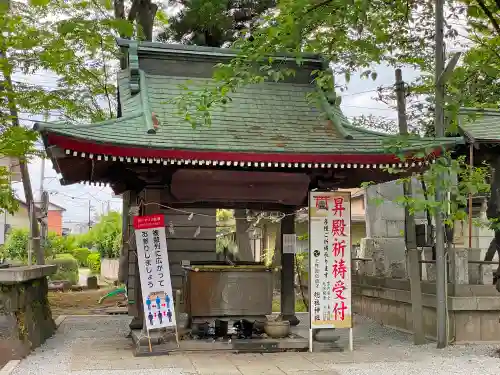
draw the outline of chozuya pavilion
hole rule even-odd
[[[444,148],[450,148],[460,141],[455,138],[413,138],[408,140],[403,151],[408,157],[404,163],[384,145],[394,137],[351,126],[335,102],[333,93],[319,91],[319,107],[305,97],[316,89],[312,77],[313,71],[324,69],[324,62],[320,56],[304,54],[302,65],[298,66],[290,56],[276,56],[275,61],[283,66],[295,69],[296,75],[280,82],[271,81],[239,88],[224,110],[214,109],[211,125],[194,128],[179,115],[174,99],[185,92],[180,85],[187,85],[194,93],[211,84],[215,64],[230,61],[238,52],[226,49],[118,40],[128,57],[128,67],[118,73],[119,103],[117,118],[103,122],[83,125],[66,122],[36,124],[34,128],[41,133],[48,154],[64,185],[79,183],[106,184],[123,197],[125,214],[142,200],[142,214],[165,213],[167,224],[176,229],[167,231],[169,257],[173,288],[182,291],[184,310],[191,314],[191,318],[220,316],[233,317],[262,316],[271,312],[272,283],[262,272],[253,277],[238,271],[229,279],[213,278],[227,300],[214,300],[206,290],[216,286],[189,282],[189,265],[215,264],[215,208],[242,208],[289,213],[307,205],[308,192],[313,189],[325,190],[358,186],[365,181],[385,181],[395,179],[384,168],[404,164],[410,168],[421,169]],[[124,235],[121,262],[121,279],[127,284],[132,329],[142,329],[144,319],[137,261],[130,215],[124,214]],[[281,315],[293,325],[298,324],[294,309],[294,254],[281,254]],[[294,232],[293,215],[288,215],[281,222],[282,234]],[[193,235],[197,227],[201,228],[198,237]],[[418,152],[421,158],[410,158]],[[171,209],[183,209],[186,214]]]

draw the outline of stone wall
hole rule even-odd
[[[1,269],[0,274],[0,362],[5,362],[12,359],[20,359],[27,355],[33,349],[44,343],[46,339],[52,336],[56,328],[48,300],[48,282],[44,272],[37,272],[39,277],[26,280],[27,276],[20,271],[20,277],[14,276],[14,272]],[[55,271],[56,266],[40,266]],[[22,269],[27,269],[30,267],[12,267]],[[6,272],[10,274],[5,277]]]
[[[499,322],[500,310],[500,296],[493,285],[448,284],[448,304],[449,338],[450,342],[462,343],[483,342],[500,342],[500,326]],[[353,309],[356,313],[369,317],[382,324],[401,330],[411,332],[413,328],[412,311],[409,281],[381,277],[353,275]],[[437,329],[435,283],[422,282],[424,332],[428,338],[435,339]]]
[[[112,259],[102,258],[101,261],[101,269],[100,276],[105,279],[112,281],[114,281],[118,280],[119,266],[119,259]]]

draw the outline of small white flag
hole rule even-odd
[[[201,230],[200,226],[198,226],[195,232],[193,237],[195,238],[200,234]]]
[[[172,221],[170,221],[168,227],[168,231],[170,235],[171,235],[175,234],[174,225]]]

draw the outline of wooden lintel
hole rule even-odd
[[[297,206],[287,206],[275,203],[257,202],[245,202],[247,203],[239,202],[174,202],[162,201],[161,204],[168,207],[183,209],[196,208],[230,209],[248,209],[260,211],[276,211],[280,212],[297,209]]]

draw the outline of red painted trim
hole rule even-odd
[[[55,145],[61,148],[79,152],[92,153],[98,155],[144,158],[173,159],[205,160],[249,162],[310,163],[362,163],[367,164],[390,163],[397,163],[401,161],[395,154],[313,154],[291,153],[261,153],[239,152],[203,151],[185,150],[142,148],[110,145],[80,140],[54,134],[48,134],[47,138],[50,145]],[[442,150],[436,149],[428,155],[438,156]]]

